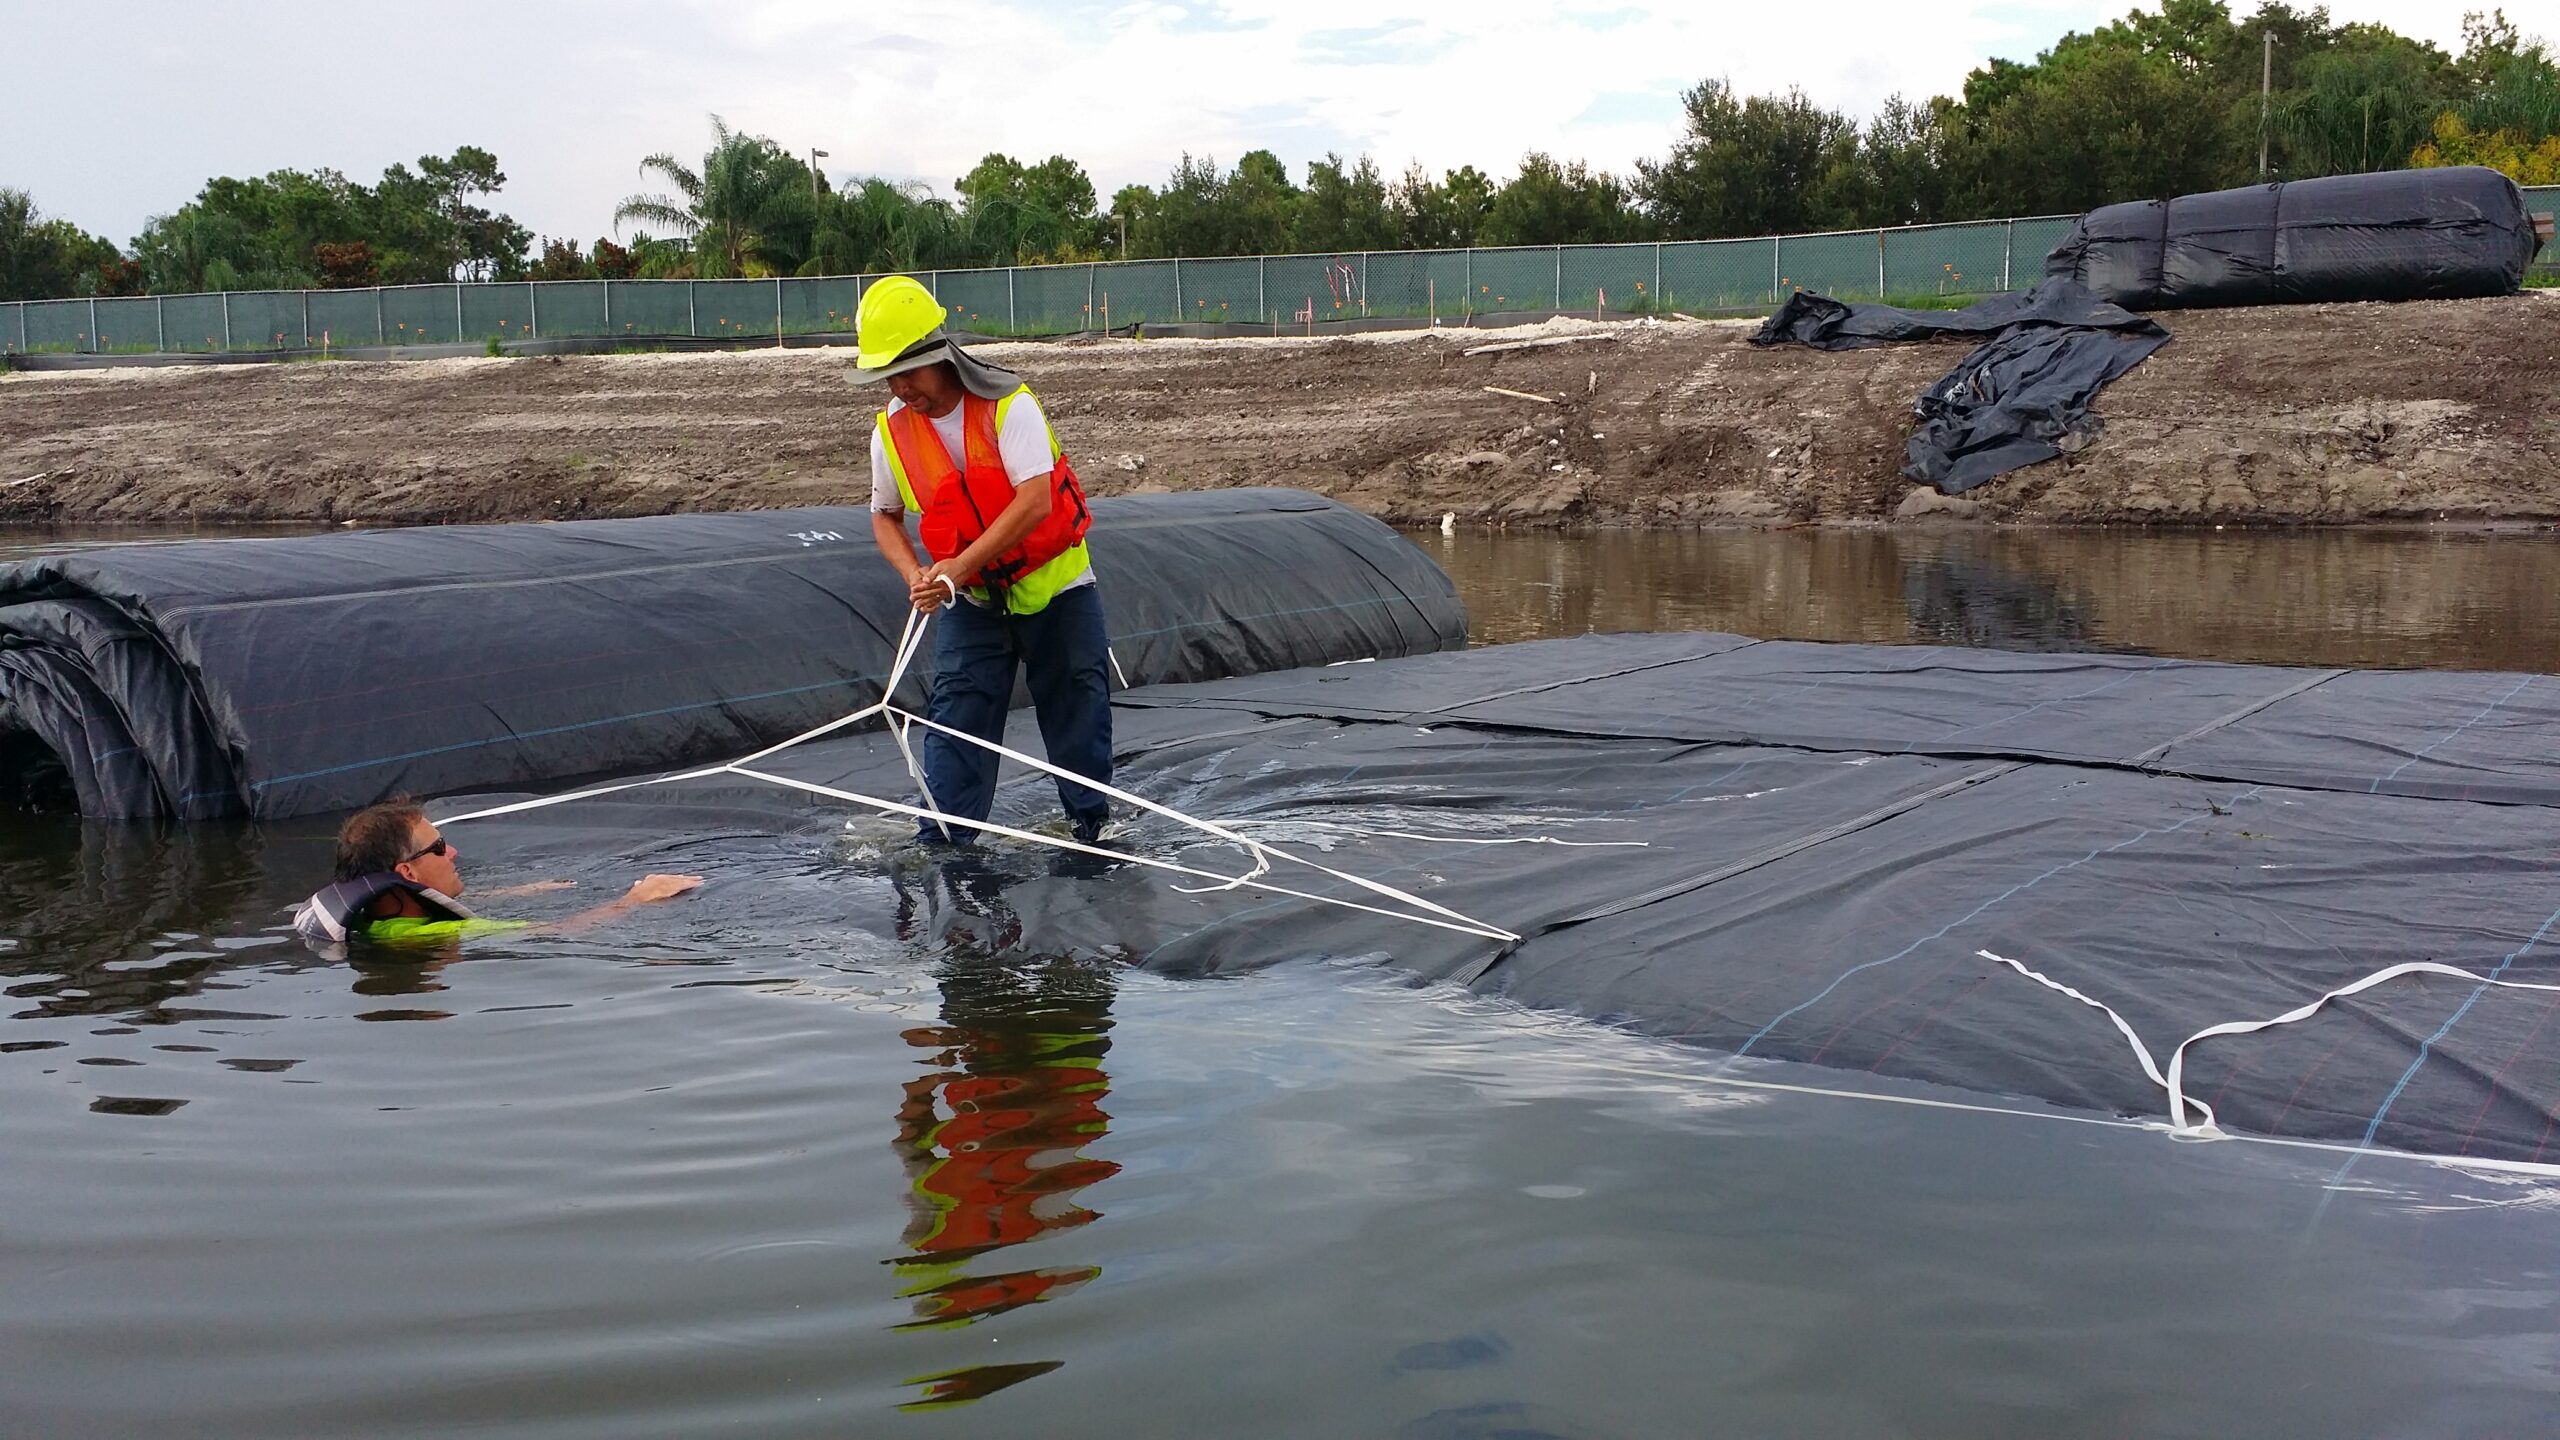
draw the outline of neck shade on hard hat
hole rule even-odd
[[[1002,399],[1023,384],[1017,373],[976,359],[946,333],[939,330],[913,343],[887,363],[876,368],[865,368],[857,361],[847,372],[848,381],[859,384],[885,380],[891,376],[943,362],[951,363],[960,384],[970,393],[989,400]]]

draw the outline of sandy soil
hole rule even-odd
[[[2165,314],[2176,340],[2100,397],[2105,431],[2093,446],[1949,501],[1897,477],[1911,401],[1963,353],[1954,343],[1837,354],[1748,346],[1749,324],[1554,321],[1526,329],[1325,339],[1095,341],[985,346],[987,358],[1022,368],[1046,400],[1092,492],[1105,494],[1273,483],[1312,488],[1388,518],[1676,525],[1939,518],[2080,522],[2335,522],[2560,517],[2560,292],[2499,299]],[[842,352],[767,352],[134,370],[0,377],[0,522],[307,520],[413,522],[599,516],[859,501],[867,489],[867,424],[876,391],[846,385]],[[1548,343],[1470,357],[1467,348],[1523,339]]]

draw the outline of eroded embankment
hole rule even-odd
[[[2100,396],[2104,433],[2090,449],[2007,476],[1958,502],[1915,491],[1897,475],[1911,401],[1962,353],[1954,343],[1839,353],[1750,347],[1748,324],[1554,322],[1527,330],[1307,339],[1109,341],[987,347],[989,357],[1021,367],[1043,395],[1095,493],[1286,483],[1328,494],[1390,519],[1661,524],[1878,520],[1929,514],[2055,522],[2307,522],[2560,517],[2560,296],[2165,314],[2176,341]],[[779,351],[116,371],[0,377],[0,522],[317,520],[386,523],[604,516],[850,501],[867,490],[867,422],[877,391],[845,384],[841,352]],[[1469,356],[1466,349],[1523,338],[1563,342]]]

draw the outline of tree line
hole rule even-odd
[[[1891,100],[1863,121],[1801,94],[1745,95],[1712,78],[1682,94],[1682,132],[1667,152],[1621,176],[1533,151],[1500,183],[1473,167],[1385,175],[1372,157],[1325,156],[1296,179],[1273,151],[1253,149],[1229,165],[1185,153],[1161,185],[1126,185],[1102,203],[1085,168],[1063,155],[1032,164],[990,153],[942,195],[920,182],[858,176],[839,184],[783,145],[712,120],[712,145],[698,161],[652,154],[640,166],[662,188],[628,197],[614,212],[615,235],[589,243],[543,239],[482,203],[506,182],[494,154],[472,147],[390,168],[370,187],[328,170],[217,180],[123,247],[38,212],[25,192],[0,188],[0,299],[356,286],[456,279],[715,278],[863,273],[1117,259],[1700,239],[2084,211],[2100,204],[2291,178],[2436,165],[2487,164],[2526,184],[2560,184],[2560,57],[2495,12],[2466,14],[2461,52],[2274,0],[2237,20],[2224,0],[2165,0],[2160,9],[2065,37],[2030,63],[1996,59],[1969,74],[1960,95]]]

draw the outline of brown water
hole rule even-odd
[[[1232,981],[1182,982],[1081,957],[1002,963],[907,917],[923,908],[1019,930],[1002,894],[752,835],[652,856],[737,898],[714,925],[677,906],[582,936],[500,938],[424,964],[322,964],[281,932],[281,910],[327,863],[326,819],[277,825],[123,826],[0,819],[0,1437],[397,1436],[1377,1436],[1416,1440],[1649,1437],[2468,1436],[2548,1434],[2560,1370],[2560,1207],[2537,1185],[2407,1167],[2335,1188],[2330,1160],[2076,1124],[1734,1087],[1714,1055],[1317,961]],[[1795,532],[1561,535],[1417,535],[1459,581],[1481,642],[1643,627],[2353,664],[2560,668],[2560,543],[2550,536]],[[573,849],[487,886],[558,876],[609,893],[639,861]],[[96,537],[0,535],[0,557]],[[1837,1074],[1774,1064],[1748,1073],[1833,1088]]]
[[[1452,575],[1469,610],[1471,641],[1482,644],[1611,631],[1714,630],[1770,638],[2124,652],[2274,664],[2560,671],[2560,527],[2343,530],[1886,529],[1510,531],[1469,526],[1452,535],[1418,530],[1409,537]],[[227,527],[0,527],[0,560],[105,545],[311,533],[312,526]]]
[[[1472,639],[1481,644],[1599,631],[1717,630],[1769,638],[1980,645],[2041,650],[2104,650],[2263,663],[2549,671],[2560,668],[2560,531],[2419,531],[1839,530],[1546,533],[1471,529],[1412,537],[1454,576],[1469,607]]]

